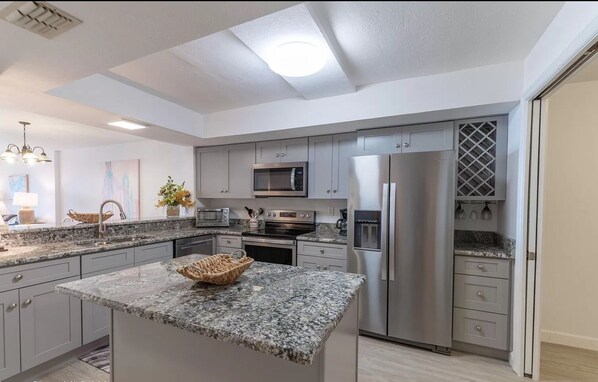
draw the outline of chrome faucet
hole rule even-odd
[[[105,225],[103,221],[103,209],[105,205],[111,202],[112,203],[116,204],[119,209],[121,221],[127,218],[122,206],[118,201],[112,200],[106,200],[100,205],[99,220],[99,238],[104,238],[105,232]]]

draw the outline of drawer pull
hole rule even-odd
[[[477,266],[479,270],[484,271],[485,271],[485,266],[482,264],[480,264]]]
[[[18,274],[14,277],[15,282],[16,281],[18,281],[22,280],[23,276],[24,275]]]
[[[324,265],[326,266],[323,266],[324,271],[325,270],[328,270],[328,266]]]
[[[319,270],[320,270],[320,265],[316,265],[316,269]]]
[[[320,253],[323,254],[325,253],[325,251],[322,247],[322,249],[320,249]]]
[[[227,244],[230,244],[232,242],[230,241],[232,240],[228,239],[226,240]]]
[[[23,302],[23,306],[27,306],[31,304],[32,302],[32,300],[31,299],[27,299]]]
[[[484,296],[483,292],[479,291],[478,290],[477,295],[478,297],[483,298]]]
[[[475,327],[476,331],[482,332],[480,331],[482,331],[482,327],[480,325],[476,325]]]
[[[10,304],[7,308],[9,309],[7,310],[12,310],[16,308],[17,306],[17,304],[15,303]]]

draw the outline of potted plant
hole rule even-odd
[[[174,182],[170,175],[166,184],[160,187],[158,194],[160,198],[156,206],[159,207],[167,206],[167,217],[176,217],[180,216],[180,206],[187,208],[192,206],[195,204],[191,197],[191,193],[184,186],[185,182],[178,184]]]

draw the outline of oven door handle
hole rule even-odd
[[[295,245],[295,241],[293,240],[268,239],[256,238],[251,238],[243,237],[242,240],[245,243],[249,243],[249,244],[253,243],[258,244],[270,244],[289,245]]]

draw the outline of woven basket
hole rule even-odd
[[[67,215],[74,220],[85,223],[99,223],[99,213],[79,213],[69,208]],[[113,216],[113,211],[108,211],[104,213],[103,212],[102,221],[105,221]]]
[[[232,256],[228,254],[217,254],[200,260],[178,269],[177,272],[189,279],[219,285],[224,285],[233,283],[243,272],[249,268],[254,261],[252,258],[245,256],[238,260],[234,260]]]

